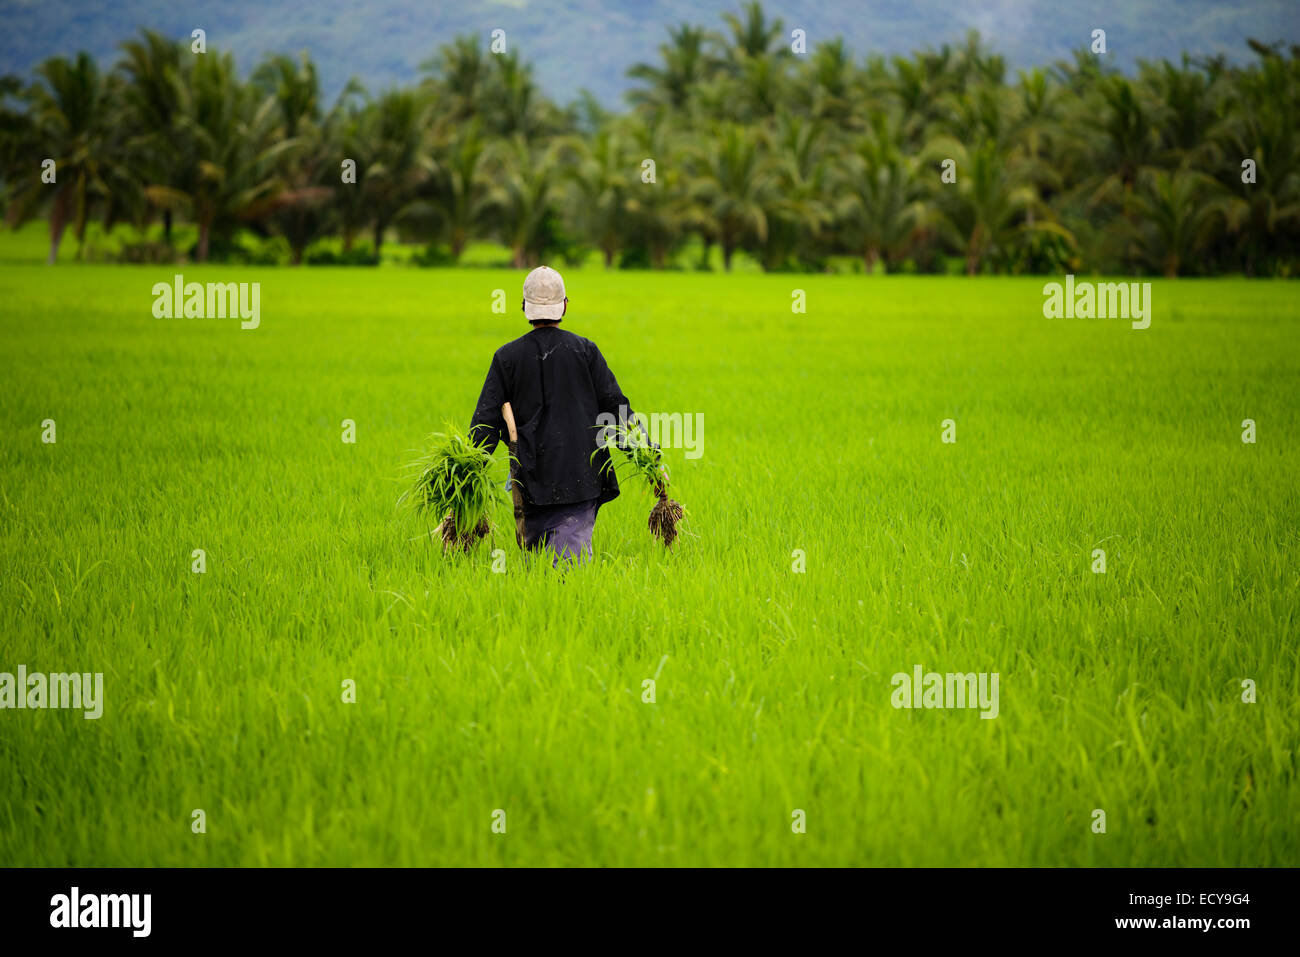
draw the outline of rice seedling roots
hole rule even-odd
[[[648,527],[652,534],[661,539],[666,547],[671,547],[677,536],[677,526],[684,514],[683,506],[679,503],[667,498],[666,492],[660,491],[658,500],[651,510],[648,522]]]
[[[489,534],[491,529],[488,521],[485,517],[473,528],[462,534],[457,530],[453,517],[448,514],[433,532],[441,539],[444,551],[451,551],[458,550],[468,552],[480,541]]]

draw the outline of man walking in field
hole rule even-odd
[[[568,306],[562,275],[543,265],[529,273],[524,282],[522,309],[533,330],[496,350],[470,425],[470,437],[490,455],[510,430],[502,407],[508,403],[517,439],[514,452],[519,462],[512,467],[512,483],[516,483],[523,515],[518,517],[517,538],[524,549],[550,548],[557,558],[581,558],[592,555],[591,539],[598,508],[619,495],[617,479],[609,465],[609,451],[598,443],[598,416],[606,412],[622,423],[632,417],[629,403],[594,342],[559,328]]]

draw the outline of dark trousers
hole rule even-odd
[[[527,549],[549,548],[555,555],[555,564],[561,559],[576,559],[582,562],[593,554],[591,541],[599,503],[597,499],[581,503],[542,507],[536,506],[526,507],[524,513],[524,529],[522,546]]]

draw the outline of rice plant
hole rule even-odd
[[[493,458],[471,440],[468,434],[447,423],[444,432],[430,434],[426,453],[411,464],[411,484],[398,500],[399,507],[406,506],[422,517],[440,518],[439,524],[430,532],[439,536],[445,550],[468,551],[492,531],[491,513],[503,496],[500,485],[491,478]]]
[[[625,468],[620,478],[640,477],[657,500],[651,511],[648,521],[648,529],[669,548],[678,536],[677,526],[684,516],[684,506],[668,497],[670,477],[661,449],[651,442],[639,422],[633,421],[607,429],[607,445],[614,445],[624,453]],[[611,456],[604,467],[618,472],[615,457]]]

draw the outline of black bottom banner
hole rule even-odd
[[[833,870],[597,871],[383,870],[12,869],[0,871],[0,929],[7,943],[28,940],[124,945],[269,942],[334,945],[350,940],[374,942],[433,931],[440,936],[484,934],[484,944],[516,935],[531,942],[600,936],[609,941],[715,939],[731,947],[748,936],[770,946],[786,932],[806,945],[900,933],[922,945],[1130,939],[1135,945],[1232,947],[1272,939],[1291,925],[1296,873],[1285,870]]]

